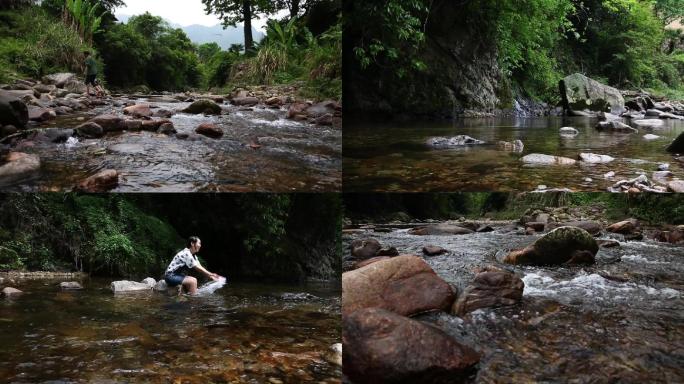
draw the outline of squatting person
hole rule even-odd
[[[190,269],[198,270],[214,281],[218,280],[220,277],[218,274],[210,272],[201,265],[196,255],[199,251],[201,247],[201,240],[195,236],[190,236],[187,242],[187,247],[176,254],[170,263],[165,273],[165,281],[169,287],[174,287],[182,284],[186,292],[192,295],[196,294],[197,290],[197,278],[190,276],[186,276]]]

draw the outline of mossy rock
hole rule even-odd
[[[521,250],[511,252],[504,258],[504,262],[511,264],[554,265],[567,264],[593,263],[596,254],[599,248],[597,242],[590,233],[583,229],[576,227],[565,226],[556,229],[548,233],[537,240],[531,245]]]
[[[564,106],[566,110],[575,111],[611,112],[617,114],[624,112],[624,99],[620,91],[614,88],[600,83],[579,73],[575,73],[566,77],[559,82],[560,91]]]
[[[17,253],[13,250],[9,248],[0,246],[0,270],[15,270],[24,268],[23,262]]]
[[[215,114],[217,115],[221,114],[222,110],[218,104],[211,100],[205,99],[194,101],[194,102],[185,109],[184,108],[183,112],[193,114],[199,114],[203,113],[208,114]]]

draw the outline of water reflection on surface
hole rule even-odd
[[[339,288],[331,285],[283,286],[230,283],[212,295],[201,297],[177,297],[154,293],[113,295],[107,286],[110,281],[92,280],[86,282],[84,291],[60,292],[55,281],[19,282],[17,287],[27,293],[14,299],[0,301],[0,382],[19,383],[54,382],[83,382],[220,383],[231,382],[262,383],[271,380],[275,382],[340,382],[341,368],[332,361],[331,345],[340,342],[340,311]],[[312,294],[306,300],[282,299],[283,292]]]
[[[639,128],[639,133],[629,134],[602,132],[595,129],[597,119],[581,117],[566,118],[554,117],[538,118],[514,118],[464,119],[443,122],[405,123],[364,123],[349,121],[345,122],[343,171],[346,191],[525,191],[534,190],[539,184],[553,188],[568,188],[578,191],[604,191],[618,180],[635,177],[644,172],[650,180],[659,163],[668,163],[675,177],[684,178],[684,162],[678,160],[664,149],[677,135],[684,131],[684,120],[666,120],[661,128]],[[537,153],[575,158],[582,152],[610,155],[617,160],[606,164],[566,166],[525,166],[519,159],[526,154]],[[431,150],[424,144],[429,137],[467,135],[488,143],[449,150]],[[512,141],[520,139],[525,147],[522,153],[507,152],[497,148],[497,141]],[[578,135],[570,137],[561,136],[558,129],[569,125],[579,131]],[[603,175],[612,170],[617,174],[613,179],[605,179]],[[643,136],[650,133],[661,137],[655,140],[646,140]]]

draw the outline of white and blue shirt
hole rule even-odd
[[[196,256],[195,257],[187,247],[176,254],[169,265],[166,271],[166,274],[187,274],[188,270],[200,264]]]

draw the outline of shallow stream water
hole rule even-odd
[[[551,188],[567,188],[577,191],[605,191],[620,179],[631,179],[643,173],[650,179],[660,163],[669,163],[674,177],[684,178],[684,163],[665,151],[665,147],[679,134],[684,131],[684,120],[665,120],[661,128],[639,128],[639,133],[627,134],[603,132],[594,129],[598,119],[581,117],[564,118],[558,117],[536,118],[498,118],[480,119],[474,118],[443,122],[375,123],[345,122],[343,171],[345,184],[344,189],[349,192],[387,191],[534,191],[539,184]],[[613,162],[597,165],[551,166],[532,166],[523,164],[520,157],[532,153],[562,156],[576,159],[581,152],[609,155],[615,158]],[[430,149],[425,143],[429,137],[465,135],[487,142],[483,145],[471,145],[456,149],[440,150]],[[513,141],[519,139],[524,143],[523,153],[507,152],[497,148],[497,141]],[[572,126],[580,132],[574,137],[559,136],[559,127]],[[644,134],[653,134],[661,137],[654,140],[644,140]],[[615,178],[606,179],[603,175],[611,171],[616,172]]]
[[[425,245],[436,245],[450,250],[444,255],[424,258],[440,277],[462,292],[474,276],[476,268],[491,264],[518,273],[525,283],[522,303],[508,307],[479,309],[461,318],[445,313],[422,314],[418,319],[435,325],[483,354],[476,372],[468,381],[472,383],[679,383],[684,382],[684,254],[684,247],[655,242],[650,240],[624,242],[621,235],[600,236],[620,240],[620,247],[599,249],[595,265],[580,267],[550,267],[512,266],[498,262],[509,250],[521,248],[533,242],[540,235],[521,235],[495,226],[495,232],[453,236],[410,236],[405,228],[386,233],[362,233],[344,236],[345,244],[356,238],[374,237],[384,246],[395,246],[401,254],[420,254]]]
[[[305,191],[309,192],[338,191],[341,187],[341,169],[342,133],[340,129],[286,119],[287,110],[255,107],[252,111],[225,103],[221,106],[227,114],[212,116],[178,113],[169,118],[178,133],[190,134],[192,138],[184,140],[148,131],[111,133],[100,139],[81,139],[78,143],[59,144],[36,142],[19,150],[40,155],[43,169],[35,177],[2,188],[9,191],[55,191],[69,190],[87,177],[107,168],[121,171],[120,185],[112,192],[146,192],[257,191],[280,192]],[[123,106],[106,105],[95,108],[85,113],[56,118],[46,126],[57,128],[73,128],[84,122],[75,120],[79,117],[88,118],[109,112],[123,116]],[[136,103],[145,103],[168,110],[183,110],[190,102],[171,102],[166,98],[153,98],[131,99]],[[219,139],[212,139],[193,133],[200,123],[215,123],[225,134]],[[121,102],[130,100],[124,96],[114,101]],[[251,143],[262,145],[257,149],[250,148]]]
[[[330,361],[331,345],[341,342],[339,285],[317,284],[306,286],[251,284],[230,282],[212,294],[196,297],[174,296],[158,293],[113,294],[109,288],[110,280],[92,279],[84,281],[85,290],[61,292],[58,287],[59,281],[44,280],[24,281],[13,285],[26,293],[13,299],[0,299],[0,383],[111,383],[134,382],[159,383],[263,383],[268,381],[289,383],[310,382],[339,382],[342,368]]]

